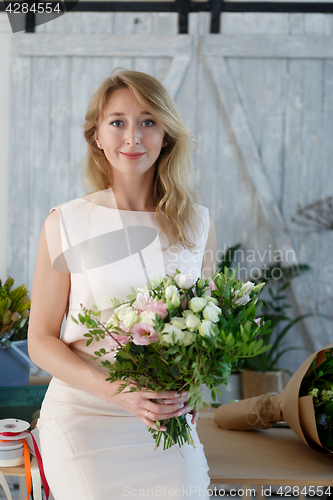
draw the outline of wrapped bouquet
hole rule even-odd
[[[278,394],[266,394],[221,406],[215,413],[214,420],[222,428],[232,430],[242,430],[269,429],[276,423],[283,420],[287,423],[305,444],[318,453],[325,455],[333,453],[333,439],[332,435],[333,419],[333,344],[329,344],[325,348],[310,355],[302,364],[289,381],[282,393]]]
[[[231,372],[238,367],[242,358],[254,356],[267,350],[259,336],[268,330],[270,324],[257,317],[259,306],[256,311],[257,296],[264,284],[243,283],[236,280],[236,273],[225,268],[224,272],[213,272],[210,279],[181,273],[177,270],[174,276],[159,277],[143,289],[136,290],[132,288],[132,294],[127,296],[128,302],[121,304],[116,298],[111,302],[115,309],[109,320],[104,325],[99,321],[100,311],[83,309],[83,314],[73,321],[82,323],[87,329],[87,345],[98,340],[108,338],[110,342],[110,352],[103,348],[95,352],[96,359],[101,359],[101,364],[109,370],[109,381],[122,381],[118,392],[124,391],[130,384],[136,385],[129,390],[149,389],[158,392],[166,390],[187,391],[190,405],[198,409],[202,401],[201,386],[204,382],[211,391],[215,401],[218,385],[226,383]],[[164,449],[176,444],[192,443],[190,428],[184,415],[163,421],[166,432],[150,429],[158,447],[164,434]],[[115,352],[115,363],[103,358],[111,352]]]

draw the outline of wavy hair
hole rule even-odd
[[[203,224],[198,208],[199,194],[192,184],[193,176],[193,170],[191,160],[191,149],[195,141],[192,134],[186,127],[173,100],[162,84],[150,75],[140,72],[127,70],[113,71],[111,76],[102,82],[91,98],[85,118],[84,133],[88,146],[86,158],[85,181],[95,192],[112,187],[112,175],[110,165],[103,152],[96,146],[95,135],[103,116],[104,110],[112,92],[122,89],[130,89],[138,101],[149,113],[153,114],[164,129],[165,133],[164,140],[167,144],[162,150],[157,160],[153,184],[153,201],[156,206],[156,212],[157,222],[168,238],[169,242],[167,249],[174,245],[179,243],[184,247],[190,249],[195,247],[195,240],[198,236],[197,229],[198,220]]]

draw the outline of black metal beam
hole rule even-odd
[[[192,0],[156,1],[121,1],[117,0],[113,1],[108,0],[104,1],[78,1],[66,0],[60,3],[67,11],[80,12],[173,12],[178,13],[179,19],[179,33],[188,33],[188,17],[190,13],[199,12],[211,12],[211,33],[220,33],[220,14],[224,12],[244,13],[248,12],[257,13],[263,12],[268,13],[316,13],[333,14],[333,2],[299,2],[253,1],[249,2],[239,1],[211,0],[196,2]],[[31,33],[35,32],[36,18],[34,12],[27,12],[25,21],[26,27],[26,32]],[[5,11],[7,2],[0,0],[0,11]],[[33,0],[28,0],[29,3],[33,3]],[[58,1],[53,0],[52,4]]]
[[[179,32],[180,34],[184,34],[188,33],[188,22],[189,22],[188,18],[189,14],[191,11],[191,0],[176,0],[178,16],[178,24]]]
[[[26,33],[34,33],[35,31],[36,22],[35,17],[35,13],[30,11],[26,14],[25,23],[25,29]]]
[[[210,0],[211,6],[210,13],[211,11],[211,23],[210,32],[213,34],[218,34],[220,31],[220,15],[222,11],[224,4],[224,0]]]
[[[271,2],[267,1],[259,2],[232,2],[224,2],[221,11],[228,12],[261,12],[284,13],[333,13],[333,3],[319,2]]]
[[[104,12],[115,11],[124,12],[128,11],[137,12],[178,12],[187,10],[189,12],[211,11],[213,3],[214,5],[214,10],[221,12],[254,12],[291,13],[333,13],[333,2],[294,2],[254,1],[250,2],[217,0],[203,1],[195,2],[191,0],[161,1],[112,1],[108,0],[104,1],[81,1],[77,3],[70,0],[66,0],[66,4],[71,10],[79,12]]]

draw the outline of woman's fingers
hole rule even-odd
[[[199,417],[199,412],[197,410],[193,410],[192,412],[193,416],[191,420],[192,425],[196,424],[197,421]]]
[[[175,417],[179,417],[183,415],[192,411],[194,407],[189,405],[188,403],[182,403],[174,405],[164,405],[153,403],[151,403],[149,416],[153,420],[161,420]]]
[[[139,391],[141,392],[149,399],[162,399],[166,401],[172,401],[176,399],[177,400],[181,399],[185,401],[188,394],[185,390],[180,393],[175,392],[177,391],[168,391],[156,392],[150,391],[146,390],[148,391]]]
[[[147,410],[144,416],[144,422],[147,426],[156,430],[166,431],[166,427],[162,425],[158,428],[155,422],[155,419],[152,419],[153,415],[154,416],[153,412],[151,412],[148,410]],[[157,418],[156,420],[158,420]]]

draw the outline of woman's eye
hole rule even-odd
[[[146,127],[150,127],[154,125],[156,123],[152,120],[145,120],[143,123],[144,126]]]
[[[112,121],[111,124],[112,125],[116,127],[119,127],[123,125],[123,122],[120,120],[114,120],[116,121]]]

